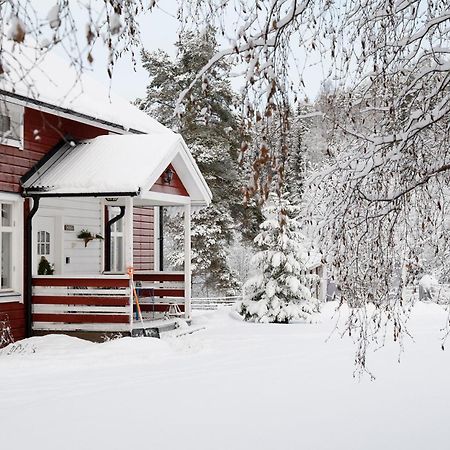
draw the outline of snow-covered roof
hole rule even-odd
[[[170,130],[132,104],[127,100],[110,91],[108,84],[104,85],[93,78],[85,71],[81,74],[53,51],[44,51],[29,47],[25,44],[19,44],[7,51],[13,56],[7,60],[7,73],[0,77],[1,97],[10,96],[23,100],[31,106],[44,106],[67,113],[86,117],[128,131],[147,133],[162,132],[170,132]]]
[[[207,184],[181,136],[175,133],[157,133],[151,134],[105,135],[77,143],[70,142],[63,145],[45,162],[34,169],[22,183],[25,195],[39,194],[45,196],[94,194],[100,196],[106,196],[113,193],[119,195],[143,195],[148,192],[167,167],[172,164],[188,193],[191,201],[194,205],[209,205],[212,196]]]

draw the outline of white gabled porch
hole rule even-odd
[[[142,333],[136,330],[174,327],[174,319],[190,320],[191,313],[190,290],[191,280],[190,257],[190,205],[184,198],[176,206],[183,210],[184,222],[184,247],[185,263],[183,272],[171,272],[155,270],[134,270],[134,234],[133,211],[135,202],[140,206],[148,206],[151,200],[151,207],[167,205],[167,199],[156,200],[155,196],[150,200],[130,197],[118,198],[113,205],[124,207],[123,226],[123,235],[124,261],[122,273],[105,272],[72,274],[56,273],[49,275],[32,275],[32,312],[33,332],[77,331],[92,332],[119,333],[132,335]],[[96,244],[99,252],[104,253],[104,241]],[[157,324],[151,322],[161,320],[165,322]],[[79,241],[79,247],[84,247],[84,243]],[[63,241],[61,247],[67,247]],[[34,257],[34,266],[38,263]],[[39,245],[34,239],[34,246]]]
[[[191,244],[190,231],[192,206],[196,208],[206,206],[211,199],[209,190],[181,138],[169,140],[166,153],[160,148],[150,159],[146,153],[143,161],[132,157],[136,144],[148,144],[150,136],[104,136],[76,145],[67,146],[58,151],[23,182],[24,195],[33,199],[33,206],[29,215],[27,231],[29,238],[28,252],[30,289],[29,298],[29,323],[33,333],[63,332],[67,333],[147,335],[172,326],[180,319],[189,321],[191,316]],[[165,272],[156,264],[143,270],[136,262],[135,209],[157,211],[161,208],[174,208],[182,214],[184,226],[184,270],[180,272]],[[89,215],[105,225],[105,233],[111,233],[110,225],[120,219],[120,238],[115,239],[122,250],[118,263],[105,265],[107,249],[113,248],[101,238],[85,243],[74,240],[74,235],[82,231],[81,226],[67,225],[65,221],[68,198],[78,205],[88,202],[90,206]],[[54,248],[60,250],[57,256],[59,263],[51,275],[37,275],[36,269],[40,255],[50,254]],[[45,217],[62,217],[51,226],[61,231],[57,243],[52,243],[51,233],[33,225],[40,220],[40,208]],[[107,151],[109,159],[110,173],[106,173],[104,166],[92,171],[92,162],[98,160],[98,154]],[[146,170],[138,169],[136,177],[129,179],[133,165],[146,165]],[[154,239],[153,256],[156,261],[159,251],[158,240],[149,235],[148,240]],[[108,208],[117,212],[105,222],[103,211]],[[93,267],[86,258],[88,245],[90,254],[96,263]],[[74,256],[72,260],[64,254],[70,250]],[[79,205],[79,214],[83,217],[84,209]],[[83,266],[92,268],[87,274],[83,270]],[[174,175],[180,186],[175,186]],[[71,264],[69,274],[66,268]]]

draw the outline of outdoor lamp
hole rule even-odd
[[[167,168],[163,175],[163,182],[169,184],[170,184],[173,178],[174,172],[171,168]]]

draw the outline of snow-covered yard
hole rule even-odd
[[[448,317],[441,307],[430,304],[417,304],[410,325],[416,342],[408,342],[401,363],[397,363],[398,347],[392,343],[369,357],[369,363],[377,378],[371,382],[367,376],[359,382],[352,377],[354,349],[349,338],[342,339],[337,335],[325,342],[333,328],[332,304],[325,305],[319,324],[270,325],[250,324],[237,321],[227,309],[195,316],[193,324],[207,329],[178,339],[123,339],[96,344],[62,336],[30,339],[13,355],[10,348],[0,354],[0,449],[88,450],[103,449],[156,449],[235,450],[239,449],[376,450],[428,450],[449,449],[450,355],[440,349],[441,328]]]

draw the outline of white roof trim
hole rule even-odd
[[[181,136],[174,133],[156,133],[151,135],[145,134],[123,135],[104,135],[72,145],[65,144],[27,179],[23,183],[25,195],[60,196],[69,196],[85,195],[106,196],[135,195],[145,199],[155,198],[157,194],[161,200],[161,193],[148,193],[169,164],[172,164],[189,194],[188,201],[200,206],[208,206],[213,196]]]
[[[142,192],[136,200],[134,204],[139,205],[141,198],[144,202],[142,203],[150,203],[155,206],[174,205],[182,205],[191,204],[190,197],[151,191],[146,192]]]

